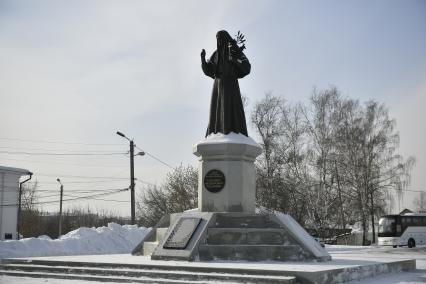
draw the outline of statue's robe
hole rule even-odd
[[[242,78],[250,73],[251,66],[248,60],[242,52],[238,51],[231,62],[228,52],[228,48],[221,52],[215,51],[207,62],[202,62],[202,69],[205,74],[214,79],[214,82],[211,99],[209,123],[207,128],[206,137],[212,133],[218,133],[229,134],[229,132],[240,133],[248,137],[245,115],[238,82],[238,78]]]

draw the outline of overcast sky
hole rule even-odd
[[[172,167],[190,164],[196,166],[197,161],[191,150],[192,145],[203,138],[207,124],[210,95],[213,81],[201,72],[199,54],[203,47],[209,55],[215,48],[215,33],[224,28],[234,35],[239,29],[246,37],[246,54],[252,64],[252,73],[240,81],[241,92],[250,99],[249,110],[268,90],[290,102],[307,101],[314,87],[321,89],[334,85],[346,96],[364,101],[374,99],[387,105],[401,135],[400,153],[405,156],[414,155],[417,160],[409,190],[426,190],[426,133],[424,124],[426,120],[426,1],[158,1],[38,1],[0,0],[0,165],[26,168],[34,173],[40,190],[58,190],[57,178],[61,178],[69,199],[78,195],[74,190],[124,188],[128,186],[129,162],[125,155],[91,156],[24,155],[15,152],[48,153],[123,153],[128,150],[128,142],[114,133],[118,130],[133,138],[138,146]],[[147,155],[136,159],[136,177],[141,181],[157,184],[162,182],[170,168]],[[95,210],[110,210],[129,216],[130,207],[128,202],[92,200],[88,202],[65,202],[65,209],[77,206],[90,207]],[[129,192],[98,198],[98,199],[129,201]],[[409,207],[416,193],[406,192],[405,205]],[[46,210],[57,211],[58,203],[42,206]],[[124,178],[115,180],[97,179],[92,177],[109,177]],[[57,200],[43,196],[40,201]],[[142,183],[138,183],[137,192],[141,192]]]

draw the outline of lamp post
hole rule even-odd
[[[60,179],[58,177],[57,180],[59,182],[60,186],[60,203],[59,220],[59,225],[58,238],[62,237],[61,236],[62,228],[62,208],[63,192],[63,184],[62,184]]]
[[[135,188],[134,167],[134,157],[138,155],[143,156],[145,153],[143,151],[139,152],[135,155],[134,152],[135,145],[133,139],[130,139],[127,137],[122,133],[118,131],[117,130],[116,134],[128,140],[130,144],[130,152],[129,150],[130,156],[130,181],[131,201],[131,224],[134,225],[135,223]]]

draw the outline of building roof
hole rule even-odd
[[[399,213],[399,215],[404,215],[410,213],[415,213],[411,210],[406,208],[404,210]]]
[[[0,166],[0,172],[10,172],[21,175],[27,175],[32,174],[31,172],[25,169],[19,168],[10,167]]]

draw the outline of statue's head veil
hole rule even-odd
[[[226,46],[227,48],[228,44],[228,43],[232,43],[232,38],[227,31],[224,30],[218,31],[216,35],[217,41],[217,45],[219,50],[219,47]]]
[[[223,69],[224,70],[229,68],[228,60],[230,44],[232,45],[233,41],[232,37],[231,37],[227,31],[223,30],[220,31],[218,31],[216,35],[217,41],[218,65],[219,64],[221,64]]]

